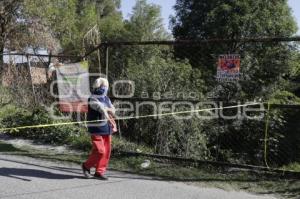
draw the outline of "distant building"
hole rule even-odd
[[[3,58],[4,65],[4,69],[2,77],[2,85],[7,86],[11,85],[16,79],[23,79],[23,81],[31,81],[33,85],[47,84],[47,74],[49,59],[49,57],[45,56],[29,56],[28,58],[24,55],[13,55],[21,52],[14,51],[9,51],[5,50]],[[25,53],[32,54],[49,55],[47,50],[43,49],[35,50],[28,48]],[[15,66],[17,67],[12,67],[12,65]],[[30,63],[29,65],[28,60]]]
[[[4,64],[20,64],[27,63],[28,61],[26,56],[24,55],[9,55],[12,54],[21,54],[21,53],[16,51],[12,51],[4,50],[4,54],[3,59]],[[41,57],[35,56],[30,56],[29,59],[31,63],[45,62],[49,62],[49,57],[44,57],[46,56]],[[24,52],[22,53],[27,54],[25,53],[32,54],[49,55],[49,54],[46,49],[41,49],[34,51],[34,50],[29,48]]]

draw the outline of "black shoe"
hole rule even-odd
[[[101,180],[107,180],[109,179],[105,176],[101,174],[96,172],[94,175],[95,178]]]
[[[92,177],[90,173],[90,169],[87,169],[84,164],[83,162],[81,166],[82,167],[82,171],[85,177],[87,178],[91,178]]]

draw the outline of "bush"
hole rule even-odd
[[[56,126],[41,128],[14,129],[3,132],[15,137],[20,137],[33,140],[39,143],[43,143],[59,145],[60,144],[65,144],[75,149],[86,151],[90,150],[92,146],[91,145],[90,137],[85,128],[74,125],[65,125],[61,126]],[[37,108],[31,112],[25,109],[17,108],[14,106],[10,106],[4,109],[10,112],[6,112],[0,108],[0,113],[3,113],[0,123],[1,128],[5,128],[25,126],[32,126],[42,124],[49,124],[63,122],[67,121],[60,121],[52,119],[49,114],[45,109],[41,107]],[[113,142],[113,148],[122,151],[131,151],[144,152],[148,153],[153,151],[151,149],[131,142],[129,142],[114,135]]]
[[[20,137],[31,139],[41,143],[58,144],[67,144],[71,141],[73,136],[77,136],[84,133],[84,129],[80,127],[73,125],[65,125],[61,126],[55,126],[39,128],[14,129],[5,132],[10,135]],[[19,109],[12,114],[6,115],[1,121],[1,126],[5,128],[25,126],[31,126],[43,124],[49,124],[61,122],[67,122],[65,121],[58,121],[51,118],[48,113],[45,109],[40,107],[30,112],[23,109]]]
[[[115,136],[113,136],[112,142],[112,146],[113,150],[119,151],[130,152],[137,152],[148,153],[152,153],[153,151],[151,148],[141,145],[136,144],[132,142],[127,141],[126,139]],[[91,146],[91,141],[90,137],[88,133],[82,133],[79,135],[70,137],[71,141],[70,142],[70,146],[75,149],[84,150],[82,151],[87,151],[91,150],[92,144]]]
[[[69,144],[72,148],[84,151],[88,151],[91,150],[92,146],[91,143],[91,139],[88,133],[86,132],[80,132],[79,134],[70,136],[69,138],[70,140]]]
[[[165,117],[160,119],[158,123],[158,127],[156,147],[158,153],[168,155],[174,156],[179,156],[187,158],[204,159],[209,159],[210,154],[207,148],[207,138],[204,132],[202,125],[202,121],[200,121],[195,117],[191,119],[185,120],[179,120],[172,117]]]

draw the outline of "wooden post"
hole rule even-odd
[[[108,80],[108,74],[109,60],[109,48],[110,47],[106,46],[106,77]]]
[[[26,55],[27,61],[28,63],[29,73],[31,85],[34,98],[33,97],[34,101],[34,104],[38,103],[37,102],[35,91],[35,88],[33,82],[31,71],[31,65],[30,60],[28,55]]]
[[[101,52],[99,48],[97,54],[98,58],[99,70],[99,74],[101,74],[101,70],[102,72],[101,67]]]

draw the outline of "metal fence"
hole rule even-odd
[[[199,160],[280,168],[285,165],[300,161],[299,138],[299,105],[290,105],[295,103],[286,95],[284,100],[273,102],[268,109],[267,102],[272,94],[280,91],[280,87],[273,82],[283,82],[287,79],[285,75],[289,73],[283,66],[299,61],[297,39],[267,38],[265,39],[222,40],[188,41],[119,42],[105,43],[99,46],[102,56],[102,66],[101,71],[105,72],[111,83],[117,82],[113,88],[112,98],[121,111],[121,116],[132,116],[155,115],[154,117],[150,117],[119,121],[121,135],[128,140],[144,145],[152,149],[152,153],[166,156],[188,158]],[[216,78],[218,57],[225,54],[238,54],[241,58],[241,73],[240,80],[229,82],[218,82]],[[191,113],[164,116],[165,112],[177,112],[181,111],[191,111]],[[295,86],[294,91],[299,93],[297,86],[299,80],[291,78],[291,86]],[[243,106],[246,102],[261,102],[261,106]],[[223,110],[222,107],[241,105],[242,106]],[[214,109],[202,112],[201,109]],[[124,82],[118,83],[118,80],[128,80]]]
[[[279,93],[283,100],[267,103],[273,93],[281,90],[280,86],[285,84],[289,81],[295,92],[299,94],[298,88],[299,80],[288,77],[289,71],[284,67],[299,61],[298,38],[267,38],[261,39],[185,41],[120,42],[104,43],[91,50],[84,58],[89,61],[91,73],[100,73],[108,78],[111,85],[110,96],[118,110],[118,117],[119,137],[135,143],[142,147],[137,151],[126,151],[141,154],[154,154],[163,157],[175,157],[210,162],[219,162],[233,164],[280,168],[288,164],[300,162],[300,127],[299,120],[300,112],[299,105],[294,105],[293,97],[288,94]],[[43,60],[16,64],[8,63],[6,69],[2,74],[2,86],[9,88],[14,97],[10,100],[29,108],[39,104],[48,105],[57,100],[50,93],[49,86],[54,77],[50,77],[48,73],[48,66],[53,56],[47,61]],[[218,57],[225,54],[238,54],[241,58],[241,73],[240,80],[228,82],[218,82],[216,78]],[[84,57],[78,57],[58,56],[59,61],[64,63],[76,61]],[[254,102],[258,104],[246,106]],[[279,81],[280,85],[272,84]],[[101,53],[99,57],[95,51]]]

